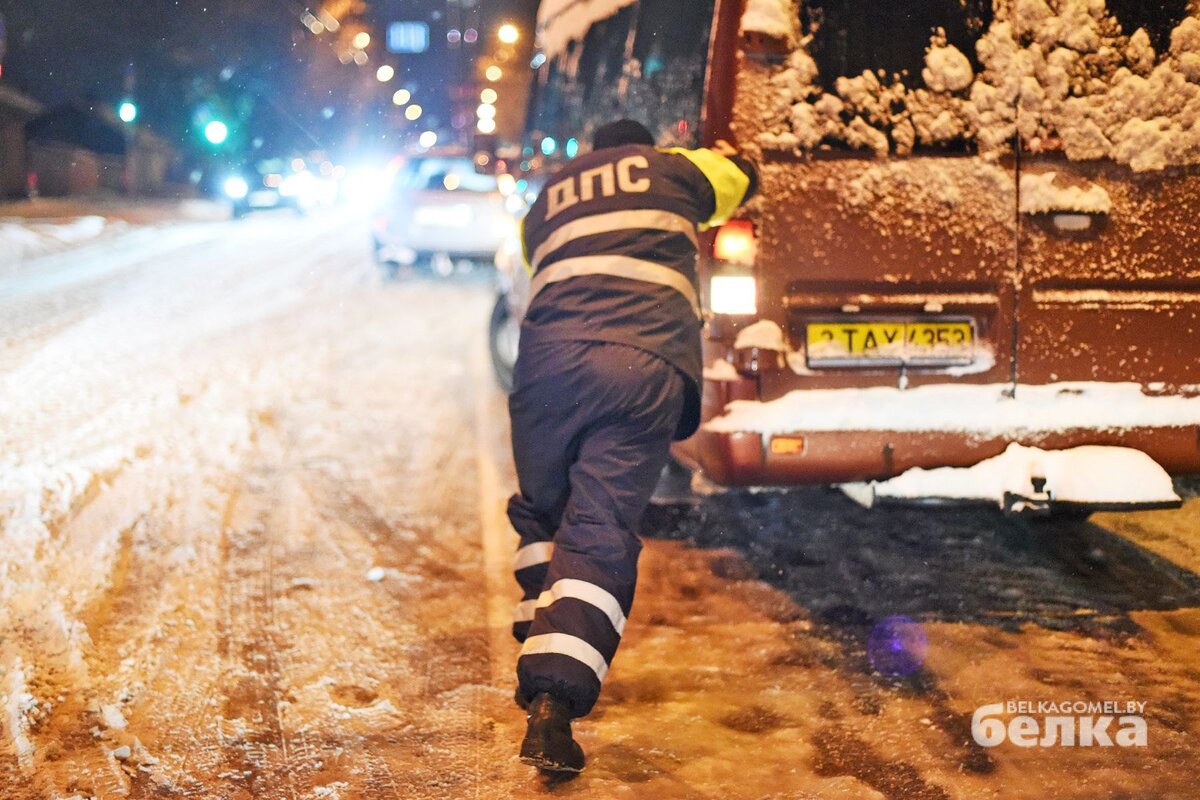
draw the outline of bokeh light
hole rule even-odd
[[[867,655],[872,667],[881,674],[891,676],[909,676],[922,669],[928,650],[928,639],[921,625],[906,616],[892,616],[877,623],[868,636]]]
[[[497,34],[500,41],[505,44],[513,44],[519,40],[519,32],[516,26],[510,23],[506,23],[500,26]]]
[[[210,144],[219,145],[223,143],[227,140],[229,131],[226,124],[218,120],[210,121],[205,127],[204,132],[205,137]]]

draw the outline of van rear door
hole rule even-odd
[[[946,382],[1005,384],[1013,379],[1016,272],[1016,162],[1013,157],[985,158],[978,154],[965,110],[972,74],[979,69],[974,44],[992,21],[991,3],[951,1],[911,4],[811,0],[801,7],[797,34],[803,43],[780,64],[770,54],[750,55],[739,84],[739,137],[753,132],[763,151],[758,277],[761,315],[780,322],[793,353],[789,369],[760,376],[760,398],[768,401],[796,389],[899,387]],[[966,358],[919,345],[941,337],[969,339]],[[886,338],[898,330],[916,339],[904,348]],[[931,40],[940,40],[939,53],[930,61]]]
[[[1200,171],[1194,164],[1200,156],[1200,136],[1194,124],[1200,103],[1200,15],[1177,0],[1109,5],[1102,18],[1058,19],[1032,15],[1018,20],[1018,43],[1030,54],[1023,78],[1035,78],[1021,96],[1018,202],[1017,379],[1022,385],[1072,381],[1135,382],[1151,393],[1200,393]]]

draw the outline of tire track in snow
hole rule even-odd
[[[327,686],[331,701],[323,705],[303,702],[289,692],[281,714],[285,734],[289,734],[305,797],[350,775],[365,775],[365,789],[372,800],[401,800],[404,796],[397,785],[397,778],[384,758],[366,742],[370,735],[345,723],[333,709],[340,700],[356,710],[378,708],[378,694],[356,684]],[[318,490],[312,472],[295,463],[288,446],[289,456],[282,459],[288,476],[277,499],[288,536],[288,557],[283,578],[291,577],[291,586],[307,587],[307,569],[318,565],[318,547],[328,541],[332,549],[341,550],[336,541],[339,531],[316,524],[321,515],[317,506]],[[304,636],[328,636],[324,631],[314,631],[305,622],[303,610],[295,609],[284,613],[295,622],[285,623],[302,638],[277,652],[281,673],[291,686],[304,683],[303,675],[319,661],[327,669],[330,665],[317,648],[303,646]],[[356,636],[350,651],[361,656],[370,651],[374,663],[393,663],[404,654]],[[347,586],[353,579],[334,570],[350,566],[346,558],[319,558],[325,583],[332,591]],[[315,727],[320,731],[317,736],[308,735]]]
[[[222,700],[217,725],[223,752],[223,765],[217,778],[258,798],[297,797],[287,739],[280,716],[281,693],[274,624],[274,542],[276,521],[272,518],[270,485],[277,479],[265,470],[251,476],[252,483],[235,499],[232,524],[224,529],[221,545],[222,563],[220,582],[221,591],[218,654],[223,663]]]

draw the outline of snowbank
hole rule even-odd
[[[845,493],[867,506],[879,498],[973,500],[1003,502],[1006,492],[1027,498],[1035,494],[1033,479],[1045,479],[1044,490],[1052,500],[1085,504],[1157,504],[1179,502],[1171,478],[1154,460],[1140,451],[1118,447],[1086,446],[1052,452],[1011,443],[1004,453],[967,468],[911,469],[887,481],[844,485]]]
[[[110,222],[103,217],[91,215],[63,221],[43,222],[0,218],[0,265],[14,262],[82,243],[100,236],[106,232],[124,228],[124,223]]]
[[[1019,385],[1012,397],[1007,384],[977,385],[938,384],[903,390],[889,386],[858,389],[798,390],[770,402],[740,400],[730,403],[725,414],[706,423],[705,430],[722,433],[756,432],[768,435],[793,432],[854,430],[949,431],[984,437],[1081,429],[1119,430],[1144,427],[1200,425],[1200,397],[1148,396],[1137,383],[1066,382],[1039,386]]]

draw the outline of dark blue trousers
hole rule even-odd
[[[524,596],[514,615],[513,635],[524,644],[517,665],[519,689],[526,699],[547,691],[566,702],[577,717],[589,712],[597,699],[603,678],[616,652],[633,601],[641,543],[635,531],[668,456],[669,447],[684,406],[685,379],[670,363],[636,347],[598,342],[555,341],[523,345],[515,368],[515,387],[510,399],[513,447],[520,492],[509,501],[508,515],[520,538],[514,573]]]

